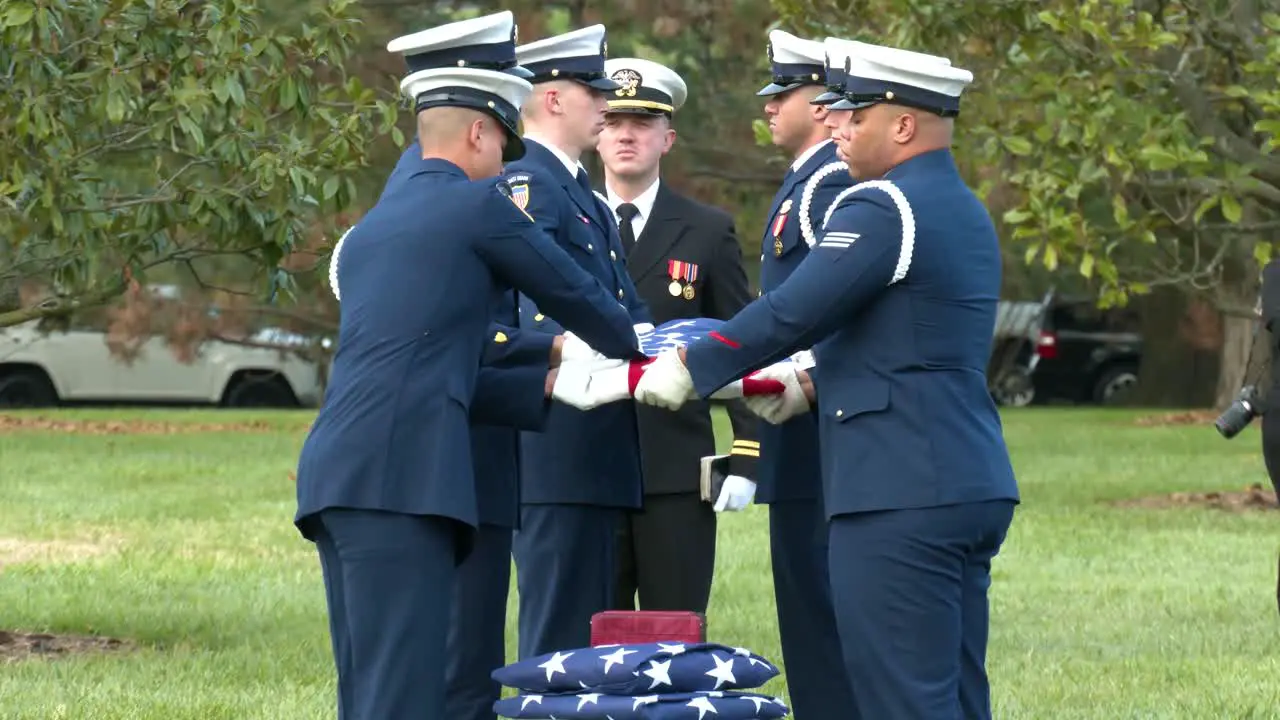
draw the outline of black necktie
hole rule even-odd
[[[576,179],[581,188],[590,196],[594,197],[592,188],[586,172],[584,168],[579,168],[576,174]]]
[[[619,224],[619,234],[625,256],[629,256],[636,241],[632,221],[639,214],[639,210],[637,206],[631,203],[624,203],[619,205],[616,211],[620,219]]]

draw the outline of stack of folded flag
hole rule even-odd
[[[549,654],[518,662],[495,671],[492,677],[505,686],[519,690],[519,696],[500,700],[493,706],[497,716],[514,719],[607,720],[745,720],[784,718],[790,711],[777,697],[740,691],[758,687],[778,675],[778,670],[769,662],[745,649],[713,644],[652,643],[648,644],[599,646]]]

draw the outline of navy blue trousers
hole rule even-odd
[[[829,556],[830,578],[845,662],[861,717],[901,720],[987,720],[991,718],[989,685],[985,665],[989,620],[988,592],[991,562],[1000,549],[1012,521],[1015,504],[1006,500],[931,508],[872,512],[838,516],[831,520]]]
[[[446,518],[360,510],[332,509],[317,514],[315,535],[326,591],[332,645],[338,677],[339,719],[344,720],[378,720],[445,717],[445,651],[460,525]]]
[[[794,720],[823,720],[827,718],[858,719],[844,666],[828,574],[828,529],[821,503],[817,501],[791,500],[772,503],[769,507],[770,541],[777,615],[790,706]]]
[[[590,646],[590,617],[611,608],[615,582],[616,538],[623,511],[617,508],[580,505],[530,504],[521,506],[521,527],[514,533],[513,544],[519,600],[519,658],[523,660],[552,652]]]
[[[496,720],[493,705],[500,697],[501,685],[490,677],[493,671],[505,665],[505,622],[510,581],[512,528],[481,524],[470,555],[458,568],[454,586],[452,617],[448,633],[447,712],[444,716],[453,720]]]

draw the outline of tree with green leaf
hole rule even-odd
[[[368,143],[393,128],[398,114],[392,88],[375,91],[346,69],[361,28],[353,0],[317,0],[299,6],[289,27],[264,27],[262,0],[10,0],[0,5],[0,72],[6,87],[0,103],[0,303],[21,282],[40,281],[49,291],[42,301],[26,307],[0,307],[0,328],[117,299],[128,286],[175,267],[195,274],[201,260],[240,258],[252,277],[269,279],[269,294],[291,291],[293,278],[280,262],[294,253],[308,229],[351,204],[358,193],[351,175],[367,165]]]
[[[964,98],[957,151],[982,191],[1002,195],[998,209],[1009,241],[1025,249],[1025,261],[1089,278],[1103,304],[1121,302],[1159,286],[1174,287],[1209,300],[1224,313],[1219,403],[1225,403],[1238,388],[1252,329],[1259,265],[1270,257],[1280,221],[1280,106],[1280,13],[1264,0],[1074,0],[971,2],[964,0],[774,0],[775,8],[794,26],[947,56],[975,73],[975,82]],[[1158,349],[1161,338],[1148,337],[1148,344]]]

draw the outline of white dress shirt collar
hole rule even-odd
[[[791,170],[797,171],[810,159],[823,148],[833,141],[829,138],[811,146],[795,159],[791,166]]]
[[[648,219],[655,203],[661,179],[656,179],[651,185],[631,202],[636,206],[639,212],[634,222]],[[617,218],[617,208],[625,202],[615,194],[612,188],[608,187],[606,182],[607,203]]]
[[[583,169],[585,172],[585,167],[579,162],[573,162],[566,153],[549,141],[535,134],[527,134],[523,136],[526,139],[535,141],[546,148],[556,157],[561,161],[572,177],[576,177],[579,169]]]
[[[632,229],[637,242],[641,235],[653,210],[661,180],[655,180],[649,187],[632,201],[639,213],[632,219]],[[621,219],[617,212],[618,207],[624,203],[606,183],[606,201],[614,215],[615,222],[620,223]]]

